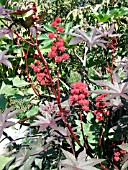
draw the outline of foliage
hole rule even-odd
[[[62,150],[67,159],[66,160],[62,160],[60,163],[60,165],[66,167],[61,169],[67,170],[65,169],[70,169],[74,170],[77,169],[84,170],[89,169],[93,170],[98,169],[93,167],[93,166],[100,163],[100,162],[104,160],[91,159],[87,161],[86,158],[86,154],[85,150],[80,153],[79,154],[77,158],[73,157],[75,156],[71,154],[71,153],[64,150]]]
[[[127,123],[128,117],[128,65],[126,40],[127,24],[127,16],[128,12],[125,1],[121,2],[109,1],[109,0],[101,2],[99,0],[91,1],[65,0],[39,1],[32,2],[21,0],[12,0],[5,2],[1,0],[0,13],[0,44],[0,110],[0,136],[2,141],[5,138],[9,139],[12,146],[11,159],[2,170],[13,167],[14,170],[19,169],[68,169],[106,169],[120,169],[125,170],[128,166],[128,149],[127,151],[128,133]],[[25,132],[25,137],[15,139],[6,132],[7,128],[14,128],[18,124],[22,130],[24,126],[28,128]]]

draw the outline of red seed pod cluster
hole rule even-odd
[[[107,106],[107,103],[104,101],[102,101],[103,98],[107,96],[107,94],[103,94],[97,97],[96,98],[96,104],[97,110],[94,110],[93,112],[95,116],[96,114],[96,119],[100,121],[104,121],[104,116],[109,116],[110,114],[109,109],[108,111],[105,107]]]
[[[48,36],[51,40],[53,38],[57,39],[53,42],[51,49],[52,50],[48,53],[48,57],[50,58],[54,58],[56,63],[63,62],[61,61],[65,60],[69,59],[70,56],[66,53],[63,52],[65,52],[65,48],[64,44],[65,40],[62,38],[61,38],[59,34],[64,31],[64,28],[62,26],[58,26],[58,25],[61,21],[61,18],[59,17],[57,17],[51,24],[52,27],[56,28],[56,32],[52,33],[54,32],[50,32],[48,35]]]
[[[89,103],[89,100],[88,102],[87,98],[89,94],[88,89],[88,85],[85,83],[78,81],[80,82],[76,82],[72,83],[71,87],[72,87],[70,94],[70,104],[71,106],[75,104],[77,104],[83,107],[82,108],[82,109],[87,112],[89,109],[89,105],[88,107]]]
[[[36,79],[39,83],[41,85],[48,85],[50,83],[49,80],[49,75],[47,74],[47,70],[42,68],[42,66],[40,62],[40,60],[36,60],[35,63],[36,64],[31,64],[30,66],[36,74]]]

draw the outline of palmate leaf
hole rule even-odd
[[[107,31],[104,27],[105,27],[105,24],[101,25],[100,25],[99,29],[97,29],[97,33],[98,32],[102,35],[106,37],[106,36],[109,37],[113,37],[122,36],[122,34],[113,34],[114,30],[114,25],[113,23]],[[95,27],[90,27],[93,28]]]
[[[122,60],[117,62],[118,66],[116,67],[115,71],[120,70],[118,69],[123,68],[125,73],[126,73],[127,76],[128,74],[128,57],[124,57]]]
[[[96,45],[101,46],[101,47],[106,49],[106,46],[103,44],[108,43],[110,42],[103,40],[105,39],[102,39],[104,36],[102,32],[96,28],[94,27],[90,27],[91,31],[89,36],[84,30],[77,29],[79,28],[74,28],[74,31],[77,33],[69,32],[65,33],[71,35],[74,37],[70,40],[69,45],[72,45],[77,44],[84,41],[87,42],[89,48],[91,48]]]
[[[126,99],[127,101],[128,99],[128,94],[127,96],[128,90],[128,82],[125,82],[121,83],[121,81],[117,73],[113,73],[112,77],[113,79],[113,83],[100,80],[96,81],[92,81],[95,83],[100,86],[107,87],[108,89],[109,90],[103,89],[105,90],[93,90],[89,92],[92,93],[105,94],[109,94],[109,96],[104,98],[103,100],[109,100],[117,97],[121,97]]]
[[[18,110],[12,111],[13,109],[13,107],[9,107],[11,108],[7,108],[4,112],[5,113],[0,112],[0,139],[3,133],[4,128],[10,127],[11,126],[15,124],[15,123],[9,120],[10,119],[14,117],[15,115],[16,114],[20,112],[22,110]]]
[[[123,143],[125,144],[118,145],[122,150],[126,150],[128,153],[128,143]]]
[[[0,16],[6,17],[5,18],[10,20],[11,21],[12,21],[11,17],[9,15],[14,12],[12,11],[14,10],[6,9],[5,6],[0,6]]]
[[[57,125],[57,121],[60,120],[60,117],[56,118],[56,114],[54,114],[54,102],[51,103],[47,101],[45,101],[45,104],[40,104],[39,110],[41,114],[41,115],[35,117],[39,120],[35,120],[34,124],[33,122],[31,126],[39,126],[39,132],[43,131],[44,130],[48,127],[52,128],[53,129],[58,129]]]
[[[118,145],[121,149],[126,151],[127,153],[124,157],[122,162],[123,164],[121,170],[126,170],[128,167],[128,143],[123,143],[125,144]]]
[[[39,153],[47,149],[48,145],[46,144],[45,146],[44,143],[41,137],[39,137],[36,142],[32,143],[28,148],[21,148],[16,156],[15,167],[19,167],[19,166],[23,165],[22,168],[24,167],[28,167],[26,166],[30,167],[32,162],[34,161],[37,156],[38,158]],[[24,168],[27,169],[31,169],[29,168]]]
[[[104,40],[103,38],[107,36],[108,37],[114,37],[123,35],[121,34],[113,34],[114,30],[114,25],[113,23],[107,31],[104,27],[104,25],[100,25],[100,27],[98,28],[93,27],[95,26],[88,26],[91,30],[90,35],[83,30],[78,29],[73,27],[73,29],[75,32],[75,33],[72,31],[64,33],[67,34],[71,35],[74,37],[70,40],[69,45],[79,44],[77,43],[83,42],[87,42],[89,48],[91,48],[96,45],[100,46],[105,49],[106,49],[106,45],[105,44],[110,42]]]
[[[14,56],[10,55],[4,55],[6,54],[8,50],[3,50],[5,51],[1,51],[0,54],[0,63],[1,63],[7,66],[12,69],[13,69],[12,66],[12,65],[8,60],[8,58],[14,58]]]
[[[36,122],[31,125],[32,126],[39,126],[40,128],[39,127],[39,132],[43,131],[44,130],[48,127],[51,127],[53,129],[58,129],[56,122],[56,121],[60,119],[61,118],[55,118],[56,115],[54,114],[52,117],[50,114],[46,113],[44,114],[45,116],[46,117],[42,116],[37,116],[35,117],[39,120],[34,121]]]
[[[86,150],[84,150],[79,154],[77,158],[75,158],[75,156],[69,152],[62,149],[63,154],[64,154],[67,159],[66,160],[62,160],[60,163],[60,170],[62,169],[63,170],[94,170],[98,169],[93,166],[100,163],[105,160],[103,159],[93,159],[87,160]],[[61,168],[62,167],[64,168]]]

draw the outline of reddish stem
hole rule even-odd
[[[37,96],[41,95],[40,94],[38,90],[34,88],[33,84],[30,78],[28,71],[28,57],[27,59],[28,53],[30,46],[28,46],[28,49],[26,53],[23,49],[23,51],[25,56],[25,61],[26,67],[25,72],[27,76],[28,82],[29,82],[31,87]]]
[[[22,123],[40,114],[38,113],[36,114],[35,114],[27,118],[20,120],[17,122],[16,121],[16,125],[18,123]]]
[[[72,130],[71,126],[69,125],[65,117],[64,112],[61,112],[61,117],[63,121],[68,128],[75,141],[76,141],[79,146],[83,148],[83,147],[80,142],[76,137],[76,136]]]
[[[75,152],[74,148],[72,144],[71,138],[68,130],[67,131],[67,135],[69,139],[72,150],[73,155],[75,156]]]
[[[100,167],[104,170],[108,170],[108,168],[107,168],[102,164],[100,164]]]

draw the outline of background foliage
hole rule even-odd
[[[15,110],[19,111],[16,116],[21,127],[26,126],[28,127],[20,145],[12,137],[10,140],[14,153],[12,154],[13,158],[7,163],[3,169],[8,169],[13,165],[13,169],[36,169],[59,169],[77,168],[84,169],[85,167],[89,169],[127,169],[128,159],[127,153],[121,154],[120,150],[127,152],[127,145],[122,149],[122,143],[128,143],[128,130],[127,125],[128,115],[127,98],[121,97],[122,107],[118,102],[117,107],[113,106],[106,107],[110,112],[110,117],[105,118],[105,121],[98,121],[93,113],[96,108],[96,96],[101,94],[101,90],[103,90],[102,84],[96,84],[95,80],[101,80],[107,82],[111,81],[112,76],[111,71],[114,73],[120,62],[127,59],[127,51],[128,11],[128,2],[125,0],[94,0],[67,0],[38,0],[37,3],[38,14],[41,16],[39,22],[41,32],[38,37],[39,46],[40,50],[48,64],[57,89],[56,77],[57,75],[56,67],[58,67],[61,75],[60,81],[61,85],[61,102],[62,106],[70,110],[72,116],[67,116],[67,121],[69,125],[62,120],[54,119],[54,114],[59,109],[52,110],[52,103],[55,99],[54,93],[49,93],[47,86],[40,86],[36,80],[36,75],[30,66],[36,60],[33,56],[36,50],[34,46],[30,46],[22,40],[20,41],[21,45],[18,45],[17,37],[16,35],[12,38],[11,34],[0,35],[0,51],[7,50],[7,54],[15,57],[8,60],[12,63],[13,70],[2,63],[0,66],[0,107],[2,116],[6,113],[6,109],[13,105]],[[115,52],[111,53],[111,47],[106,50],[96,46],[88,50],[86,67],[83,67],[81,60],[84,56],[84,43],[75,44],[69,45],[72,37],[69,32],[76,26],[80,29],[85,30],[89,36],[90,30],[89,26],[98,28],[99,24],[106,24],[107,30],[114,23],[115,27],[114,33],[123,35],[117,38],[118,43]],[[57,64],[48,56],[52,44],[55,39],[50,39],[48,33],[56,30],[49,24],[58,16],[62,18],[62,24],[65,32],[70,34],[61,34],[61,38],[66,39],[64,44],[69,55],[70,59],[61,63]],[[78,109],[74,106],[69,106],[69,97],[72,83],[83,79],[89,85],[88,89],[96,92],[91,94],[88,99],[90,103],[89,106],[90,109],[87,115],[83,111],[82,120],[82,124]],[[31,10],[21,15],[10,14],[13,23],[11,28],[14,29],[22,35],[25,40],[29,41],[28,33],[32,22],[30,22]],[[21,10],[27,9],[32,5],[31,1],[17,0],[9,0],[7,1],[1,0],[0,4],[5,6],[8,9],[16,11],[17,7]],[[43,107],[50,110],[47,100],[50,104],[52,113],[48,118],[49,112],[43,115],[43,119],[47,128],[44,129],[40,132],[38,131],[40,126],[32,126],[40,117],[35,118],[39,111],[41,103]],[[120,67],[124,67],[124,63],[118,68],[120,69],[118,73],[121,80],[118,84],[127,83],[128,78],[125,72]],[[67,126],[70,126],[80,142],[82,147],[78,145]],[[9,21],[1,16],[0,21],[0,27],[4,28]],[[59,124],[58,129],[54,129],[49,123],[49,119],[53,121],[55,126]],[[34,92],[30,85],[32,80],[36,92],[40,91],[39,96]],[[89,149],[83,151],[83,147],[85,143],[89,145]],[[28,81],[29,77],[25,75],[27,70],[29,72],[31,81]],[[27,50],[27,67],[24,56]],[[4,132],[4,137],[9,138],[9,135]],[[94,165],[93,161],[94,157],[96,159]],[[85,160],[89,156],[90,160]],[[115,161],[118,156],[119,161]],[[82,161],[78,165],[78,160]],[[76,152],[71,154],[74,149]],[[33,34],[34,39],[36,39],[35,35]],[[85,155],[83,159],[81,155]],[[84,140],[83,136],[87,137]],[[99,143],[102,139],[102,144]],[[6,123],[9,122],[7,118]],[[99,90],[97,93],[95,90]]]

